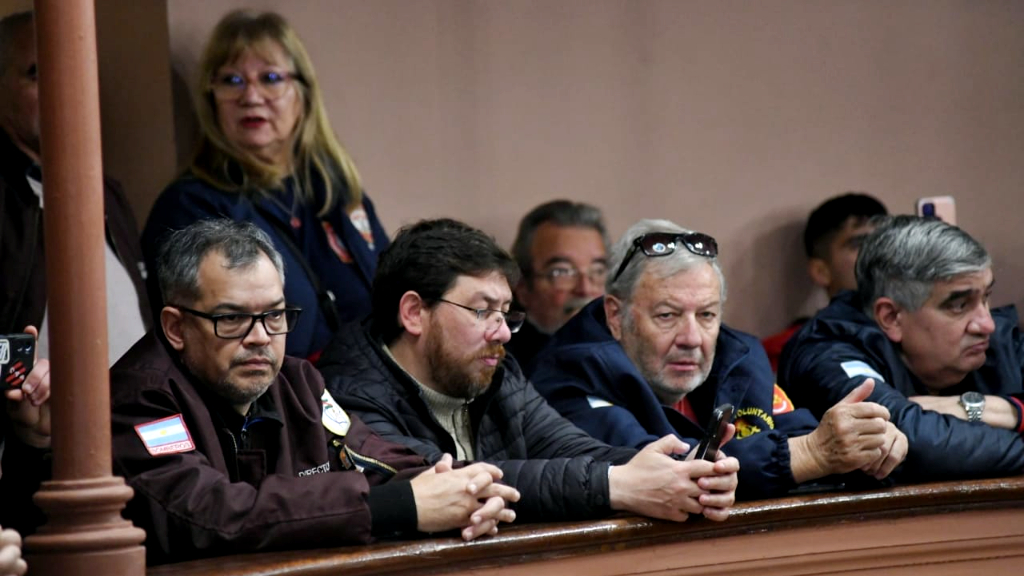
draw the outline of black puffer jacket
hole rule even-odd
[[[523,375],[516,361],[506,356],[488,390],[468,405],[474,434],[476,459],[497,464],[504,472],[504,482],[517,488],[522,497],[515,507],[520,520],[562,520],[595,518],[609,513],[608,465],[626,463],[637,451],[633,449],[611,447],[591,437],[558,414],[536,391]],[[430,413],[416,383],[387,355],[379,341],[358,324],[350,324],[341,329],[324,351],[318,366],[324,375],[329,391],[344,409],[355,414],[384,438],[411,447],[433,463],[444,453],[456,454],[454,441]]]

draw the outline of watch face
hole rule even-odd
[[[961,400],[964,405],[980,405],[984,403],[984,395],[978,392],[974,391],[969,391],[971,392],[966,392],[961,396]]]

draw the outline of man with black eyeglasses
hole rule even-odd
[[[699,513],[712,520],[725,520],[733,503],[738,461],[723,457],[715,462],[675,460],[670,455],[686,455],[687,445],[669,435],[641,451],[612,447],[589,436],[553,410],[523,376],[516,360],[505,354],[504,345],[524,323],[524,314],[510,309],[518,268],[512,258],[486,234],[452,219],[424,221],[402,230],[381,255],[373,285],[373,311],[369,324],[346,327],[329,343],[318,365],[337,400],[385,438],[409,446],[434,463],[445,451],[463,458],[495,463],[504,473],[503,481],[518,489],[522,496],[515,506],[518,521],[598,518],[619,510],[677,521]]]
[[[410,449],[381,439],[357,418],[348,416],[325,390],[321,376],[307,361],[284,356],[286,334],[294,328],[300,311],[285,304],[283,264],[269,237],[253,223],[206,219],[171,234],[159,254],[159,282],[165,305],[160,314],[161,332],[147,334],[111,370],[111,388],[114,468],[136,492],[125,514],[147,532],[147,560],[151,564],[197,557],[276,549],[324,547],[368,542],[377,537],[461,529],[464,540],[496,532],[498,521],[512,521],[515,515],[504,503],[519,498],[515,489],[497,482],[503,473],[492,465],[476,464],[454,468],[451,456],[444,456],[432,468]]]
[[[609,241],[601,211],[594,206],[568,200],[553,200],[536,207],[520,220],[517,234],[512,246],[512,254],[520,268],[521,277],[514,288],[515,300],[527,313],[526,322],[505,347],[524,368],[548,341],[553,333],[588,303],[603,293],[608,269],[607,256]]]
[[[563,327],[535,360],[530,376],[536,387],[566,417],[591,434],[611,444],[640,448],[669,433],[691,443],[702,436],[715,407],[727,403],[734,405],[737,439],[723,449],[741,462],[739,496],[746,499],[779,496],[803,483],[859,470],[865,473],[829,479],[827,486],[839,482],[870,485],[887,476],[906,456],[906,439],[888,420],[890,415],[882,406],[863,401],[871,391],[869,385],[856,389],[818,421],[806,410],[793,408],[784,391],[775,384],[767,357],[756,338],[721,324],[726,291],[719,263],[717,242],[706,234],[690,231],[666,220],[643,220],[632,226],[613,248],[606,296],[593,302]]]

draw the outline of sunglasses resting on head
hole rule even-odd
[[[636,238],[613,277],[612,282],[616,281],[626,268],[635,254],[639,251],[648,257],[657,257],[670,255],[676,251],[679,243],[693,254],[709,258],[717,258],[718,248],[716,240],[709,235],[697,232],[684,233],[662,232],[655,232],[642,235]]]

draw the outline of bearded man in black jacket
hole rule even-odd
[[[611,447],[593,438],[559,415],[526,380],[515,360],[505,355],[504,346],[524,321],[525,314],[509,310],[519,267],[487,234],[451,219],[424,221],[402,230],[381,257],[373,286],[373,314],[368,324],[345,326],[323,352],[319,366],[335,399],[385,438],[409,446],[433,463],[446,453],[497,464],[504,473],[503,481],[517,488],[523,496],[515,508],[520,520],[590,519],[618,510],[678,521],[699,513],[712,520],[725,520],[734,501],[739,463],[735,458],[722,458],[715,462],[672,459],[672,455],[685,455],[689,446],[669,435],[641,450]]]

